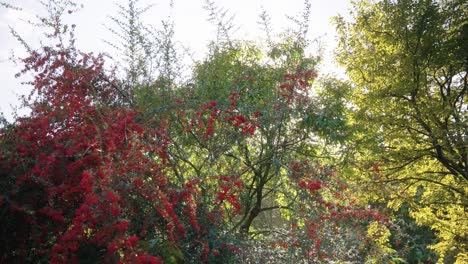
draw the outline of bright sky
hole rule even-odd
[[[34,47],[37,47],[41,36],[36,29],[27,24],[24,20],[34,20],[34,16],[42,9],[38,0],[4,0],[0,1],[23,7],[22,11],[10,10],[0,7],[0,110],[8,120],[12,121],[13,107],[18,106],[18,94],[29,94],[29,87],[20,84],[22,80],[15,79],[14,75],[21,69],[21,65],[15,65],[7,59],[13,53],[20,56],[24,54],[24,50],[9,32],[9,26],[13,27],[25,39]],[[158,27],[161,21],[171,15],[176,24],[176,34],[175,38],[194,52],[197,58],[202,58],[206,50],[206,46],[210,40],[214,39],[215,28],[207,20],[208,12],[203,9],[205,0],[174,0],[174,9],[170,9],[169,4],[170,0],[141,0],[141,5],[154,4],[153,8],[148,11],[144,17],[145,22]],[[301,15],[304,5],[304,0],[215,0],[216,5],[229,10],[230,14],[235,15],[235,24],[239,26],[236,37],[255,39],[261,34],[260,25],[257,24],[262,5],[271,17],[273,30],[278,34],[289,22],[285,16]],[[113,37],[104,25],[113,26],[108,15],[116,15],[116,2],[126,6],[127,0],[75,0],[84,7],[77,13],[67,16],[67,22],[76,24],[77,46],[84,51],[90,51],[97,52],[109,50],[109,46],[103,42],[103,39],[109,40]],[[351,4],[349,0],[311,0],[310,39],[320,37],[326,48],[324,63],[321,70],[326,73],[337,72],[341,74],[341,70],[334,67],[331,53],[336,44],[334,29],[330,22],[332,17],[339,14],[346,15]]]

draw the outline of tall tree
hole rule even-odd
[[[355,106],[354,121],[362,126],[360,138],[370,137],[374,138],[373,147],[360,152],[361,167],[370,173],[365,180],[370,183],[377,197],[389,199],[388,205],[395,209],[404,203],[410,204],[412,216],[421,224],[429,226],[437,232],[440,242],[432,247],[440,254],[440,262],[450,262],[456,259],[461,263],[467,260],[468,236],[467,196],[468,186],[468,105],[466,101],[467,87],[468,52],[466,44],[468,35],[467,8],[465,1],[452,0],[444,1],[385,0],[376,2],[370,1],[357,1],[352,11],[352,22],[346,22],[342,17],[336,20],[340,40],[337,56],[338,61],[346,67],[347,73],[355,87],[351,102]]]
[[[308,1],[299,30],[287,32],[279,42],[271,41],[267,51],[253,44],[232,40],[229,36],[229,27],[223,27],[210,55],[195,67],[193,84],[176,88],[169,71],[160,71],[154,84],[147,78],[146,62],[140,40],[142,25],[136,22],[141,10],[131,0],[127,13],[122,13],[123,36],[131,40],[123,54],[130,66],[126,70],[130,80],[119,80],[114,73],[105,69],[104,56],[81,52],[75,47],[74,28],[62,23],[62,16],[73,13],[72,1],[44,0],[48,16],[39,18],[46,31],[46,41],[37,49],[31,48],[16,34],[28,51],[22,74],[33,74],[31,96],[24,101],[32,112],[10,124],[2,124],[0,128],[0,232],[0,262],[70,263],[233,263],[333,261],[387,261],[388,231],[388,219],[378,211],[356,205],[338,173],[331,167],[322,165],[315,154],[321,139],[342,128],[343,122],[335,122],[334,118],[341,119],[344,106],[333,89],[322,102],[312,92],[317,60],[306,52]],[[166,63],[161,69],[171,69],[172,56],[169,48]],[[174,84],[174,92],[166,93],[159,85]],[[285,218],[277,222],[260,220],[281,215]],[[330,109],[339,110],[340,114],[332,114]],[[170,47],[171,33],[166,38]]]

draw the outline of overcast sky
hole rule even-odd
[[[8,120],[12,120],[12,107],[19,104],[17,99],[18,95],[28,93],[30,88],[20,84],[21,80],[14,78],[14,74],[21,70],[21,65],[15,65],[8,60],[12,53],[18,56],[25,55],[24,50],[9,32],[9,26],[13,28],[34,47],[38,46],[39,41],[42,37],[38,29],[34,28],[27,24],[24,20],[34,20],[35,14],[43,12],[38,0],[1,0],[7,3],[22,7],[21,11],[11,10],[0,7],[0,110]],[[145,14],[144,21],[157,27],[165,19],[170,15],[176,23],[176,40],[191,48],[197,58],[202,58],[206,50],[206,46],[209,41],[214,39],[215,28],[207,22],[208,13],[203,8],[205,0],[174,0],[174,7],[171,11],[168,0],[141,0],[141,4],[154,4],[153,8]],[[237,37],[252,39],[258,38],[261,31],[258,24],[260,11],[262,6],[270,14],[274,31],[278,34],[289,22],[285,15],[300,15],[304,6],[304,0],[214,0],[217,5],[226,9],[235,16],[235,24],[239,26]],[[116,14],[117,7],[115,3],[126,4],[127,0],[77,0],[83,7],[78,13],[67,16],[66,22],[76,24],[77,46],[84,51],[99,52],[109,50],[109,46],[103,42],[103,39],[109,40],[113,37],[104,25],[113,26],[108,16]],[[346,15],[351,4],[349,0],[311,0],[310,39],[320,37],[327,49],[322,72],[343,72],[335,68],[332,62],[331,52],[336,44],[334,29],[331,23],[331,17],[339,14]]]

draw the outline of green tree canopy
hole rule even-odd
[[[362,126],[359,138],[372,137],[374,144],[365,146],[366,151],[360,151],[361,168],[365,168],[371,174],[365,179],[373,183],[375,197],[388,199],[388,206],[397,209],[404,203],[410,203],[412,215],[419,224],[430,226],[438,234],[440,242],[433,247],[440,255],[440,261],[466,261],[468,222],[467,216],[468,166],[468,105],[466,101],[467,85],[467,40],[468,32],[466,1],[418,1],[412,0],[390,1],[357,1],[352,11],[352,23],[338,17],[336,22],[340,40],[337,55],[338,61],[346,67],[347,73],[354,85],[352,100],[354,111],[354,122]]]

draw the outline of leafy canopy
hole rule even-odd
[[[369,137],[373,139],[357,157],[360,161],[361,168],[369,172],[363,180],[371,185],[373,197],[387,200],[389,207],[396,209],[405,203],[410,205],[412,215],[419,224],[431,227],[438,235],[440,242],[432,247],[440,254],[440,261],[467,261],[467,225],[468,158],[468,105],[466,101],[468,56],[466,45],[467,41],[467,10],[465,1],[389,1],[356,1],[352,13],[353,19],[350,23],[339,17],[335,20],[341,41],[336,54],[338,61],[344,65],[354,86],[352,97],[354,123],[361,126],[361,132],[355,135],[359,138]]]

